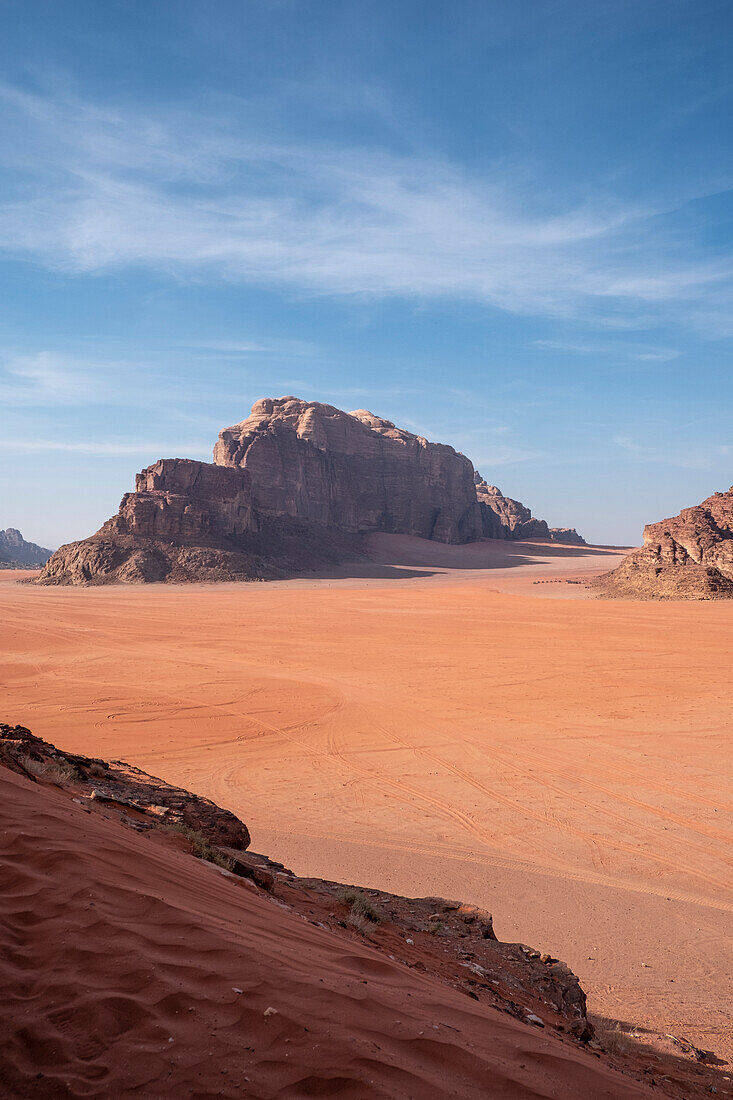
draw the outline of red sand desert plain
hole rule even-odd
[[[449,548],[383,535],[374,542],[375,563],[328,577],[264,584],[57,589],[15,584],[12,573],[1,576],[3,719],[23,724],[68,750],[122,759],[228,806],[250,826],[254,847],[297,871],[399,892],[460,898],[491,909],[498,938],[526,942],[564,959],[580,977],[593,1015],[661,1035],[682,1035],[722,1058],[733,1058],[730,1030],[730,793],[726,760],[733,692],[730,670],[733,602],[635,602],[594,600],[583,586],[563,582],[615,566],[618,556],[588,549],[489,543]]]

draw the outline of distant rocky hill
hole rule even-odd
[[[700,504],[683,510],[675,517],[645,526],[643,546],[628,556],[616,570],[600,579],[599,584],[605,595],[636,598],[705,599],[733,597],[733,487],[726,492],[715,493]]]
[[[25,567],[42,567],[52,555],[51,550],[25,540],[18,529],[8,528],[0,531],[0,568]]]
[[[483,537],[499,539],[548,539],[568,544],[586,545],[585,541],[574,528],[549,528],[547,523],[532,516],[530,509],[516,500],[505,497],[499,488],[489,484],[476,471],[474,478],[477,497],[481,511]]]
[[[222,431],[214,449],[214,464],[165,458],[137,475],[135,492],[124,496],[118,513],[90,538],[60,548],[49,561],[39,581],[52,584],[91,584],[123,582],[263,579],[286,575],[361,555],[361,535],[374,531],[407,534],[448,543],[466,543],[485,537],[508,539],[535,538],[584,543],[576,531],[551,529],[520,503],[507,498],[476,475],[470,460],[449,446],[430,442],[362,409],[348,414],[331,406],[290,397],[257,401],[247,419]]]

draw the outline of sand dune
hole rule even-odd
[[[683,1034],[707,1049],[731,1058],[726,954],[730,945],[730,794],[723,767],[733,707],[729,666],[733,605],[726,603],[639,604],[578,599],[586,590],[563,580],[614,567],[614,554],[525,544],[477,544],[477,548],[436,548],[427,559],[412,539],[375,548],[375,562],[329,577],[263,585],[81,590],[0,586],[6,716],[73,750],[123,757],[233,809],[251,826],[254,847],[286,862],[300,873],[361,882],[401,893],[455,895],[493,910],[498,936],[540,945],[567,961],[580,977],[596,1014],[637,1024],[655,1033]]]
[[[0,868],[4,885],[0,907],[6,939],[0,960],[3,1096],[21,1097],[166,1096],[291,1098],[313,1096],[417,1098],[480,1097],[633,1100],[653,1093],[606,1068],[584,1050],[502,1014],[385,957],[357,939],[340,938],[309,923],[281,903],[191,857],[73,804],[68,794],[41,788],[0,768]]]

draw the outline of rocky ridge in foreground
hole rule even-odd
[[[182,459],[162,459],[137,475],[135,492],[126,494],[117,513],[92,537],[62,547],[51,557],[38,581],[43,584],[89,584],[273,579],[364,556],[362,536],[372,532],[404,534],[445,543],[468,543],[484,537],[507,539],[539,538],[583,544],[576,531],[551,529],[522,505],[482,482],[468,458],[446,445],[432,443],[362,409],[348,414],[328,405],[285,397],[256,402],[248,419],[219,433],[212,464]]]
[[[684,509],[676,516],[644,527],[643,546],[629,555],[614,571],[600,578],[597,584],[603,594],[610,597],[627,597],[643,599],[708,599],[733,598],[733,487],[727,491],[715,493],[699,505]]]
[[[724,1076],[707,1062],[715,1058],[675,1037],[671,1052],[653,1052],[606,1029],[594,1038],[581,986],[566,965],[525,945],[498,942],[490,914],[472,905],[436,897],[412,899],[317,879],[299,878],[281,864],[248,852],[249,831],[233,814],[126,764],[62,751],[20,726],[0,725],[0,871],[16,884],[0,903],[11,932],[0,965],[5,995],[0,1006],[0,1076],[10,1097],[167,1095],[303,1095],[464,1097],[485,1095],[488,1081],[498,1096],[621,1100],[657,1095],[684,1100],[726,1090]]]

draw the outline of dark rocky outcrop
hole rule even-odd
[[[37,736],[24,726],[0,723],[0,764],[34,781],[49,782],[61,785],[73,784],[92,801],[107,806],[111,806],[160,826],[191,829],[200,832],[211,842],[244,852],[250,844],[250,835],[246,826],[231,812],[221,808],[209,800],[172,785],[122,761],[107,761],[61,750]]]
[[[594,1030],[587,1017],[585,994],[575,974],[564,963],[521,944],[499,942],[490,912],[476,906],[439,897],[410,898],[372,889],[367,890],[327,880],[298,877],[280,863],[249,851],[250,831],[235,815],[203,797],[171,785],[123,761],[109,761],[63,750],[33,734],[27,727],[0,723],[0,777],[3,766],[39,785],[62,788],[82,808],[92,814],[98,812],[152,838],[164,831],[171,845],[184,848],[225,870],[232,879],[243,878],[316,925],[346,939],[367,935],[372,946],[393,960],[399,956],[410,966],[418,956],[422,970],[431,970],[433,977],[530,1024],[535,1021],[583,1041],[591,1040]],[[371,913],[366,932],[354,918],[354,903]]]
[[[162,459],[136,476],[136,492],[124,495],[118,514],[106,522],[97,533],[88,539],[61,547],[49,560],[40,581],[50,584],[87,584],[212,579],[221,580],[259,575],[256,555],[243,549],[240,539],[255,528],[251,506],[251,486],[248,472],[187,460]]]
[[[432,443],[366,411],[346,413],[328,405],[285,397],[256,402],[248,419],[221,432],[214,450],[214,464],[180,459],[162,459],[136,476],[136,492],[125,494],[118,513],[90,538],[61,547],[51,558],[38,581],[44,584],[82,584],[246,580],[285,576],[362,555],[361,536],[372,531],[407,534],[448,543],[465,543],[481,538],[559,538],[519,502],[507,498],[480,478],[467,458],[446,445]],[[561,532],[578,540],[577,532]]]
[[[9,528],[0,531],[0,568],[37,568],[44,565],[51,555],[52,551],[24,539],[18,529]]]
[[[447,445],[431,443],[361,409],[348,414],[328,405],[287,397],[256,402],[248,419],[221,432],[214,450],[214,463],[229,467],[244,467],[252,475],[253,505],[259,514],[294,517],[351,532],[379,531],[408,534],[449,543],[469,542],[481,536],[481,521],[473,484],[473,467],[469,460]]]
[[[498,487],[488,484],[477,471],[474,476],[476,494],[481,512],[482,530],[483,537],[488,538],[511,540],[549,540],[570,545],[586,545],[585,541],[574,528],[549,528],[547,522],[533,517],[531,510],[520,502],[505,496]]]
[[[562,528],[554,527],[549,529],[550,539],[555,542],[568,545],[584,546],[587,545],[586,540],[579,534],[575,528]]]
[[[605,595],[612,596],[655,599],[709,599],[733,597],[733,487],[726,492],[717,492],[698,505],[683,510],[675,517],[648,525],[644,529],[643,546],[629,555],[613,572],[601,578],[598,583]]]
[[[529,509],[518,501],[505,497],[499,488],[488,484],[477,471],[475,477],[476,494],[481,511],[483,536],[487,538],[508,539],[550,539],[550,533],[547,523],[543,520],[535,519]]]

